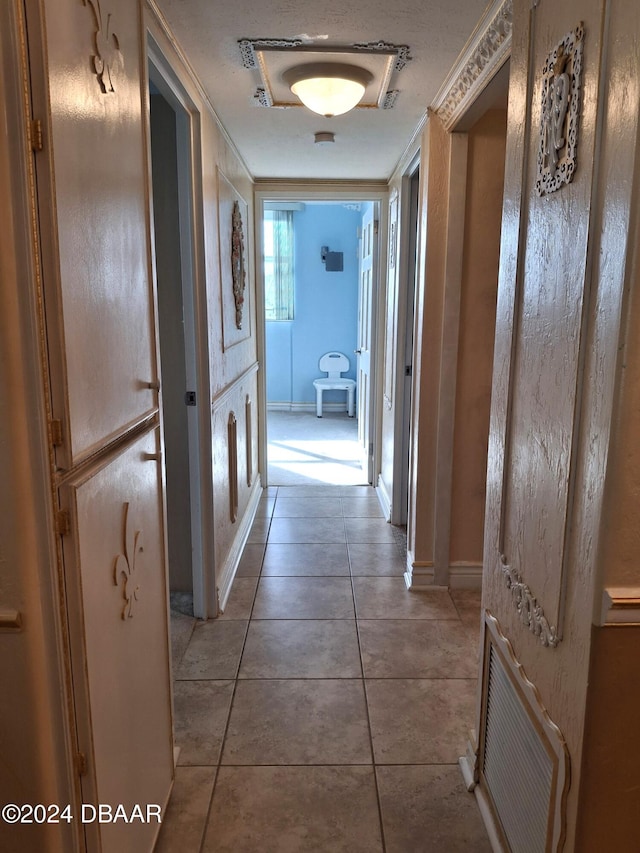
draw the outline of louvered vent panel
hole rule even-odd
[[[490,651],[483,771],[489,791],[512,853],[545,853],[553,779],[553,761],[499,656],[491,644]]]

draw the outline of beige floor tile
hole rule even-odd
[[[380,503],[376,497],[345,497],[342,497],[342,506],[344,518],[383,518],[383,512]]]
[[[263,497],[259,500],[255,518],[268,518],[272,515],[275,504],[275,495],[272,497]]]
[[[346,542],[343,519],[339,518],[273,518],[269,538],[269,543],[317,543],[338,544]]]
[[[260,575],[265,548],[265,543],[252,543],[245,545],[236,573],[236,577],[257,577]]]
[[[412,766],[380,767],[376,769],[387,853],[479,853],[491,853],[491,847],[474,796],[466,791],[458,766],[441,765],[437,766]]]
[[[179,681],[174,684],[174,723],[176,744],[181,748],[179,759],[179,765],[215,765],[218,761],[233,691],[233,681]]]
[[[274,511],[274,518],[287,518],[304,517],[311,518],[342,517],[342,505],[339,497],[320,497],[302,496],[300,497],[278,497]]]
[[[342,493],[341,487],[327,484],[323,485],[310,484],[306,485],[278,486],[278,498],[285,498],[320,497],[339,497]]]
[[[341,497],[376,497],[375,489],[369,485],[346,485],[338,487]]]
[[[360,678],[362,674],[355,621],[347,620],[252,620],[246,641],[239,678]]]
[[[345,523],[347,539],[347,543],[395,543],[395,539],[392,527],[382,518],[345,518]]]
[[[233,679],[237,674],[247,627],[247,620],[221,621],[217,619],[198,623],[194,629],[189,645],[183,657],[177,676],[178,680]]]
[[[459,620],[457,612],[446,590],[427,590],[422,591],[408,590],[402,577],[354,577],[353,582],[357,615],[359,619],[448,619]]]
[[[237,685],[222,757],[222,765],[347,764],[367,764],[372,761],[363,686],[361,680],[285,680],[247,681],[239,680]]]
[[[271,521],[271,517],[256,517],[253,522],[247,541],[249,544],[262,543],[266,543],[269,532]]]
[[[204,834],[215,775],[215,767],[177,767],[175,781],[170,800],[162,819],[162,827],[153,853],[176,853],[176,851],[199,851]]]
[[[376,764],[407,764],[456,763],[459,756],[464,754],[469,731],[474,725],[476,681],[456,679],[397,679],[373,680],[367,679],[366,688]]]
[[[190,640],[192,632],[197,621],[194,617],[185,615],[174,610],[171,610],[170,619],[170,631],[172,662],[174,677],[179,667]]]
[[[480,629],[482,609],[481,602],[481,590],[455,589],[451,589],[450,594],[456,608],[463,622],[471,627]]]
[[[342,544],[268,544],[263,565],[263,576],[349,576],[349,562],[346,545]]]
[[[256,596],[253,614],[253,619],[353,619],[355,615],[350,578],[337,577],[262,577]]]
[[[406,563],[399,552],[398,545],[389,543],[367,544],[348,544],[348,550],[352,576],[403,576],[406,569]]]
[[[226,604],[223,613],[218,616],[218,620],[248,620],[250,617],[256,590],[258,585],[258,577],[236,577],[233,582],[232,588]]]
[[[364,672],[367,678],[476,678],[478,669],[477,663],[470,651],[469,639],[465,627],[459,622],[452,620],[377,620],[359,620],[359,632]]]
[[[222,767],[219,773],[203,853],[322,853],[378,853],[382,850],[376,795],[372,767]]]

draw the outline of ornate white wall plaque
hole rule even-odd
[[[549,54],[543,68],[539,151],[538,152],[536,189],[539,195],[556,191],[565,183],[571,182],[576,168],[576,158],[583,50],[584,27],[581,22],[574,31],[568,33]]]

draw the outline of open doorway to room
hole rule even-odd
[[[159,66],[149,61],[150,138],[156,283],[162,385],[160,395],[163,417],[166,466],[166,494],[169,583],[173,608],[186,615],[207,618],[206,610],[201,493],[201,438],[198,411],[200,374],[196,338],[197,333],[192,169],[191,156],[192,117],[175,88],[168,83]]]
[[[262,210],[262,267],[264,318],[266,441],[266,464],[268,485],[367,485],[373,481],[374,460],[376,303],[378,246],[377,233],[379,203],[373,200],[309,199],[292,201],[264,199]],[[329,371],[337,375],[331,382],[314,384],[314,380],[329,379]],[[322,388],[323,384],[341,386],[344,379],[351,388]]]

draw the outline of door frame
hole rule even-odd
[[[397,356],[396,361],[393,451],[393,481],[390,520],[392,524],[404,525],[408,523],[411,476],[410,447],[410,431],[413,420],[413,371],[415,364],[415,299],[417,286],[420,210],[421,196],[419,182],[421,163],[421,150],[419,146],[402,174],[400,195],[401,203],[399,228],[400,236],[396,345]],[[411,381],[407,384],[406,367],[407,339],[411,327],[412,336],[412,368]],[[414,205],[413,188],[416,174],[418,175],[417,198]],[[415,258],[411,260],[411,246],[415,246]]]
[[[264,313],[263,236],[264,206],[266,202],[303,202],[307,201],[370,202],[374,203],[374,219],[378,219],[377,248],[378,256],[377,273],[373,285],[373,299],[377,305],[384,295],[385,280],[380,271],[386,268],[386,246],[388,185],[382,182],[333,184],[319,185],[301,182],[294,183],[258,181],[254,185],[256,282],[257,354],[260,369],[258,375],[258,463],[263,487],[268,487],[267,395],[266,386],[266,323]],[[382,401],[381,386],[384,333],[384,312],[378,310],[372,331],[374,354],[372,361],[373,427],[373,486],[376,482],[380,471],[381,449]]]
[[[182,270],[183,306],[190,322],[185,322],[185,354],[187,365],[187,380],[195,390],[198,403],[189,419],[188,434],[190,480],[193,595],[193,611],[196,618],[206,619],[217,615],[213,514],[213,501],[210,397],[208,323],[204,240],[201,138],[201,114],[188,90],[188,83],[182,79],[148,23],[146,29],[146,73],[145,85],[149,182],[149,210],[152,251],[151,264],[154,280],[154,306],[157,319],[158,314],[153,213],[149,103],[149,85],[150,79],[176,112],[179,120],[186,121],[187,150],[182,150],[178,139],[178,177],[180,188],[180,241],[182,250],[187,247],[190,257],[190,271]],[[180,162],[180,154],[187,162]]]

